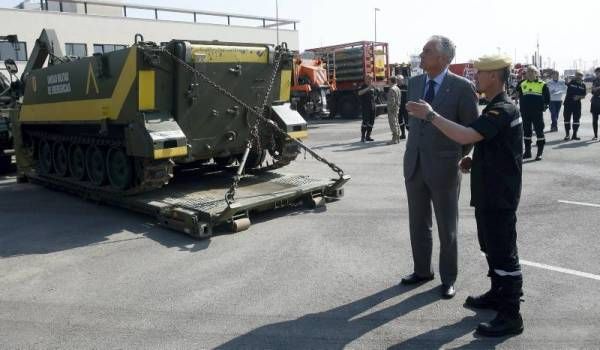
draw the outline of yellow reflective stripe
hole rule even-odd
[[[155,110],[155,70],[140,70],[138,80],[138,105],[140,111],[149,110]]]
[[[293,138],[296,139],[300,139],[309,137],[308,136],[308,131],[306,130],[301,130],[303,131],[298,131],[288,132],[288,135]]]
[[[159,159],[176,157],[183,156],[187,155],[187,146],[180,146],[180,147],[161,149],[154,150],[154,159]]]
[[[221,45],[203,45],[198,44],[192,45],[191,52],[194,63],[200,63],[204,62],[217,63],[268,63],[268,59],[269,53],[266,47],[227,46]]]
[[[22,106],[20,114],[20,120],[25,122],[30,121],[93,121],[105,119],[117,119],[127,96],[132,87],[136,77],[137,55],[137,48],[131,47],[111,98],[73,101],[24,105]]]
[[[531,94],[542,95],[543,89],[543,88],[545,84],[544,82],[534,81],[524,81],[521,85],[521,87],[523,94]]]
[[[282,70],[281,73],[281,77],[279,99],[281,101],[289,101],[290,97],[291,85],[291,74],[292,74],[291,70]]]

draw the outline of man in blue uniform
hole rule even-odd
[[[581,111],[581,100],[587,95],[587,89],[582,80],[583,78],[583,72],[577,71],[574,78],[567,84],[567,90],[564,102],[564,110],[563,115],[566,135],[564,139],[565,141],[569,140],[569,135],[571,127],[571,115],[573,119],[572,126],[573,133],[571,140],[580,140],[577,134],[580,125]]]
[[[367,76],[364,83],[358,91],[358,96],[360,97],[362,113],[361,136],[361,142],[370,141],[375,141],[371,137],[373,127],[376,114],[375,89],[372,83],[373,80],[371,76]]]
[[[516,212],[520,199],[522,176],[522,152],[523,132],[521,115],[512,103],[504,88],[510,74],[511,58],[500,56],[484,56],[475,62],[478,89],[491,99],[489,104],[483,111],[481,116],[466,127],[453,122],[436,113],[425,101],[407,103],[407,109],[412,116],[429,121],[444,134],[451,139],[462,144],[475,144],[473,158],[465,157],[459,165],[463,172],[471,171],[471,205],[475,207],[478,236],[481,250],[485,253],[489,269],[488,274],[492,281],[490,290],[482,295],[467,298],[466,305],[470,307],[493,309],[497,311],[496,317],[490,322],[481,323],[477,329],[478,333],[485,336],[502,336],[521,333],[523,329],[523,322],[520,312],[520,298],[522,294],[522,277],[516,245]]]
[[[539,70],[534,66],[528,66],[526,72],[526,78],[517,85],[517,93],[519,97],[519,105],[523,120],[524,138],[525,149],[523,157],[525,159],[531,158],[532,130],[532,124],[535,131],[536,137],[537,154],[535,160],[541,161],[545,143],[543,113],[548,108],[550,101],[550,93],[547,85],[543,81],[539,79]]]

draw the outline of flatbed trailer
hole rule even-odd
[[[196,238],[207,238],[212,236],[215,228],[220,227],[231,232],[238,232],[247,229],[251,225],[250,217],[252,213],[300,205],[314,208],[324,206],[328,200],[334,200],[344,195],[343,185],[351,178],[347,176],[341,180],[320,179],[305,175],[286,174],[279,170],[247,175],[242,178],[236,191],[235,201],[229,206],[223,196],[231,184],[232,176],[223,176],[222,172],[199,174],[195,173],[181,174],[165,187],[145,193],[129,196],[115,195],[105,192],[95,192],[83,185],[78,186],[72,182],[67,183],[38,175],[32,168],[24,174],[27,180],[47,187],[76,195],[89,200],[126,209],[153,217],[159,225],[177,231],[185,233]]]

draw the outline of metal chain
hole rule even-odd
[[[285,139],[291,141],[310,155],[317,160],[325,164],[340,177],[337,182],[345,181],[344,176],[344,171],[335,164],[329,161],[298,140],[291,137],[273,121],[263,116],[264,111],[267,107],[271,91],[283,56],[282,52],[285,48],[277,46],[273,72],[260,110],[257,110],[243,101],[221,86],[180,58],[176,56],[165,48],[161,48],[161,51],[165,53],[191,73],[199,77],[216,90],[225,96],[231,99],[245,108],[257,117],[255,123],[250,129],[250,135],[254,137],[258,146],[259,143],[258,126],[261,121],[264,122],[285,137]],[[241,172],[243,169],[244,162],[241,162],[232,184],[225,194],[225,200],[229,206],[233,203],[235,196],[235,192],[239,184],[241,177]],[[248,153],[252,147],[252,138],[248,137],[244,161]],[[138,46],[143,49],[143,46]]]
[[[274,67],[271,73],[271,78],[267,86],[267,90],[266,90],[262,105],[258,112],[254,125],[250,129],[250,136],[247,141],[245,155],[239,165],[231,185],[225,194],[225,200],[229,207],[234,202],[237,189],[247,160],[247,156],[252,148],[252,139],[253,137],[258,149],[260,146],[260,139],[258,131],[258,126],[262,119],[266,119],[263,114],[268,104],[272,88],[274,84],[283,54],[282,53],[283,48],[277,45],[275,52]],[[260,148],[256,151],[260,152]]]

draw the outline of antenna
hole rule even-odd
[[[278,8],[278,0],[275,0],[276,10],[276,45],[279,45],[279,25]]]

